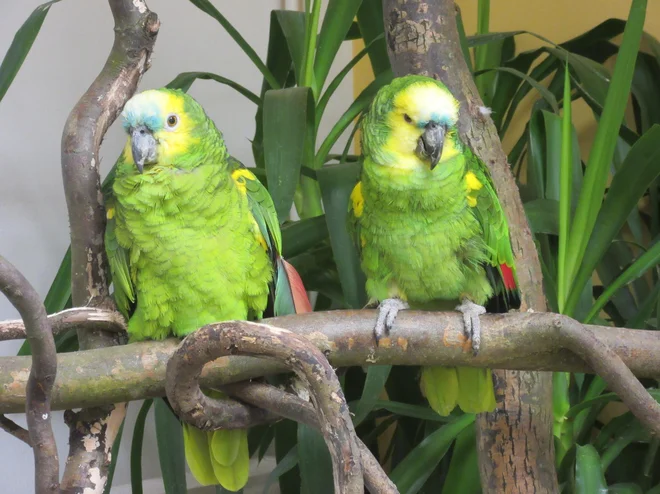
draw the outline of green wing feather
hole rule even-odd
[[[275,269],[272,293],[274,314],[277,316],[311,311],[311,306],[301,279],[291,264],[287,263],[281,256],[282,248],[281,232],[277,215],[272,199],[267,190],[259,180],[251,173],[239,176],[240,183],[245,186],[250,211],[266,244]],[[250,170],[234,158],[230,158],[229,163],[231,172],[242,169]]]
[[[105,233],[105,246],[110,268],[111,275],[114,288],[114,298],[118,308],[123,315],[128,319],[132,307],[136,300],[135,288],[131,274],[129,265],[128,254],[124,248],[119,245],[116,236],[116,215],[115,200],[112,189],[116,164],[104,181],[102,190],[106,207],[107,217],[107,221]]]
[[[485,164],[468,149],[465,150],[467,168],[466,173],[472,172],[482,187],[478,189],[469,189],[468,195],[477,203],[471,208],[482,227],[485,242],[490,251],[490,265],[493,271],[498,274],[496,278],[496,288],[505,290],[509,292],[515,291],[517,285],[514,261],[507,220],[496,192],[489,172]]]

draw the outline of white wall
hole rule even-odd
[[[112,43],[112,18],[106,1],[64,0],[51,8],[40,33],[15,81],[0,104],[0,253],[17,266],[44,297],[69,242],[67,212],[61,183],[60,142],[63,125],[71,109],[96,76],[104,63]],[[163,86],[182,71],[211,71],[233,79],[258,93],[261,85],[261,75],[218,23],[186,1],[152,0],[147,3],[160,17],[162,24],[150,70],[144,77],[140,89]],[[230,152],[246,164],[252,163],[250,140],[254,131],[254,105],[231,89],[209,81],[197,81],[189,92],[199,100],[224,134]],[[301,3],[294,0],[213,0],[216,7],[223,12],[264,59],[266,54],[270,10],[283,7],[295,8]],[[0,492],[13,493],[33,492],[32,452],[28,447],[0,431]],[[41,0],[3,0],[0,4],[0,56],[4,56],[17,30]],[[119,153],[125,138],[119,125],[115,123],[108,133],[101,151],[103,174],[107,172]],[[139,404],[129,406],[129,416],[114,485],[129,484],[128,459],[132,426]],[[328,107],[321,136],[348,106],[353,96],[350,76],[338,91],[333,104]],[[152,428],[146,428],[144,478],[160,477]],[[62,467],[66,458],[68,433],[59,412],[53,418]],[[0,320],[18,316],[3,297],[0,301]],[[0,355],[14,355],[21,342],[0,342]],[[342,67],[351,58],[351,46],[345,42],[336,65]],[[24,425],[22,415],[10,416]]]

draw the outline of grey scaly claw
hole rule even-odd
[[[388,335],[393,325],[400,310],[409,309],[409,305],[403,300],[396,298],[389,298],[382,301],[378,306],[379,310],[378,318],[374,330],[374,336],[377,342],[383,337]]]
[[[478,354],[480,347],[481,330],[480,325],[480,320],[479,316],[486,313],[485,307],[476,304],[467,299],[463,299],[461,305],[454,308],[463,314],[464,328],[466,337],[470,338],[472,342],[472,346],[474,355]]]

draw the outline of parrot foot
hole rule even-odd
[[[467,337],[471,339],[472,343],[473,353],[475,356],[478,354],[480,347],[481,329],[479,316],[486,313],[485,307],[476,304],[467,299],[463,299],[461,305],[454,308],[463,314],[464,330]]]
[[[383,337],[388,335],[395,321],[399,311],[402,310],[409,309],[408,303],[398,298],[389,298],[380,302],[378,318],[374,330],[374,336],[377,343]]]

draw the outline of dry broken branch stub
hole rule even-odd
[[[59,462],[57,448],[51,424],[51,395],[56,375],[57,367],[56,348],[45,308],[37,292],[16,268],[0,255],[0,290],[18,311],[24,321],[28,340],[32,348],[31,367],[26,387],[26,400],[24,406],[28,427],[29,440],[33,448],[35,468],[35,491],[38,494],[54,493],[59,491]]]
[[[140,79],[149,66],[151,55],[160,24],[157,15],[149,10],[144,0],[108,0],[115,23],[115,38],[110,54],[101,72],[70,113],[64,128],[62,139],[62,173],[71,229],[72,293],[73,305],[100,307],[113,304],[109,298],[107,261],[104,246],[105,213],[100,183],[98,151],[104,135],[127,101],[134,93]],[[77,421],[71,429],[69,457],[62,481],[62,491],[68,493],[101,494],[106,483],[112,445],[116,431],[109,428],[120,426],[125,413],[125,405],[120,404],[93,411],[89,410],[79,415],[88,422]],[[111,347],[118,343],[117,334],[95,329],[88,331],[78,331],[80,349]],[[80,429],[89,431],[95,441],[95,448],[86,448],[79,434]]]
[[[453,0],[430,2],[419,0],[383,0],[385,33],[394,75],[421,74],[441,80],[460,103],[459,129],[460,137],[488,167],[508,221],[517,271],[517,279],[521,292],[522,310],[533,309],[540,312],[547,310],[542,285],[542,272],[533,238],[526,219],[521,199],[492,119],[488,116],[462,52],[456,21],[456,8]],[[553,494],[559,492],[554,464],[554,445],[552,431],[552,376],[548,373],[529,373],[507,370],[494,370],[497,404],[496,412],[477,415],[477,426],[483,494],[506,492],[514,494]],[[513,454],[529,450],[529,455]]]
[[[301,378],[308,388],[322,425],[321,431],[332,457],[335,492],[343,494],[361,494],[364,488],[360,454],[353,425],[339,380],[321,351],[306,339],[287,330],[263,324],[244,321],[229,321],[205,326],[185,338],[168,363],[166,386],[168,399],[179,416],[193,423],[207,426],[213,423],[214,416],[205,413],[213,408],[213,400],[201,393],[199,380],[204,364],[220,357],[232,355],[247,355],[275,359],[293,371]]]

